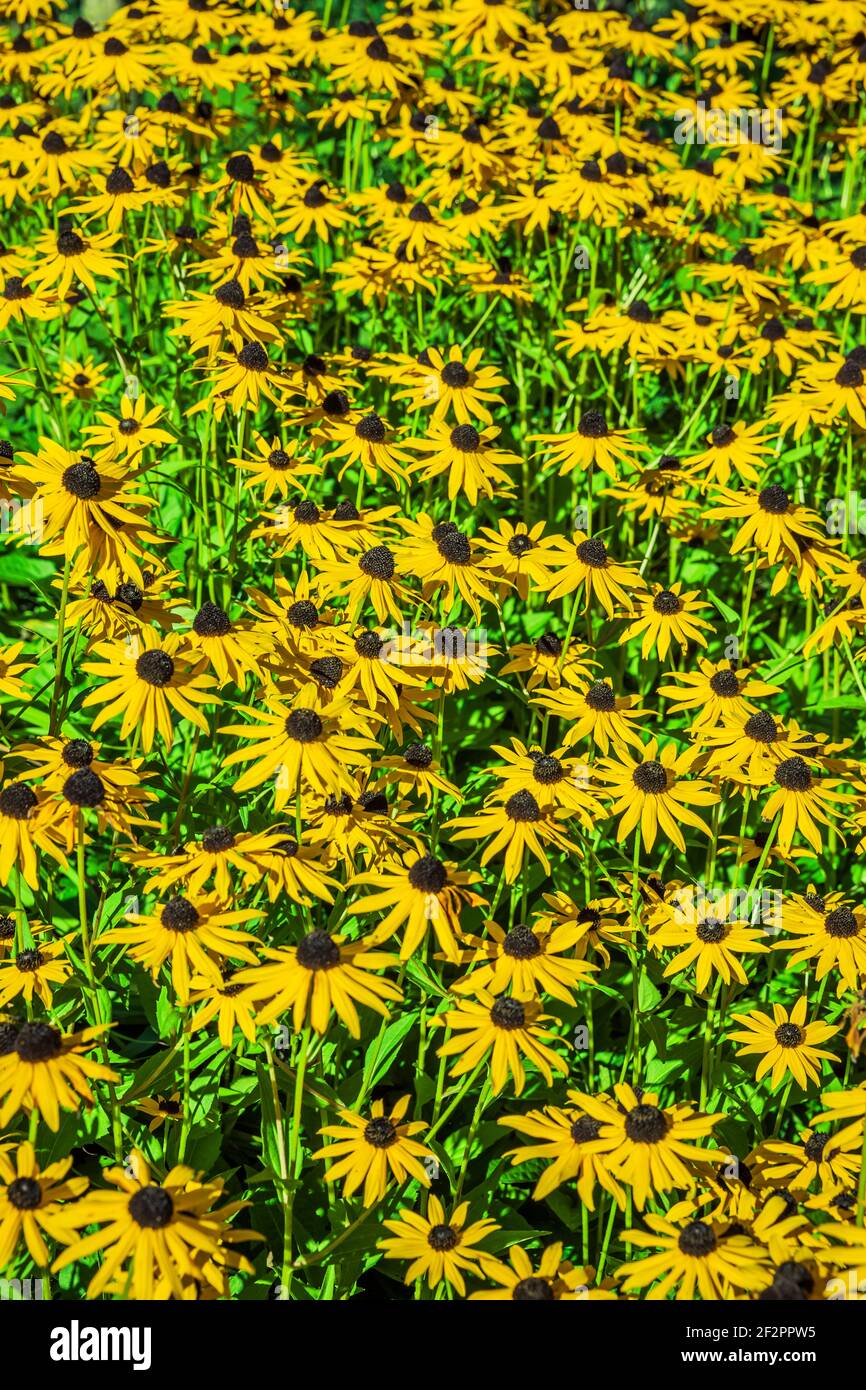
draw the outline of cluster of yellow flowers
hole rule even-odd
[[[267,1295],[347,1298],[365,1278],[404,1277],[422,1298],[855,1298],[866,1269],[866,1085],[859,1072],[866,993],[866,782],[858,744],[865,703],[866,576],[856,486],[866,422],[866,215],[854,206],[865,139],[866,1],[715,0],[657,8],[486,0],[292,9],[280,0],[132,0],[97,25],[46,0],[8,0],[0,30],[0,510],[0,1269],[51,1268],[77,1296],[157,1299]],[[364,1266],[325,1277],[329,1253],[373,1206]],[[529,1192],[550,1210],[550,1245],[516,1213]],[[69,1174],[84,1141],[111,1166]],[[238,1185],[250,1163],[271,1182]]]

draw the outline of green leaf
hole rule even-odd
[[[388,1071],[407,1037],[416,1025],[420,1012],[416,1009],[390,1023],[381,1036],[377,1035],[367,1048],[362,1079],[359,1093],[369,1091]]]
[[[0,555],[0,583],[16,586],[28,586],[51,577],[56,571],[56,566],[49,561],[39,557],[31,546],[29,554],[22,548]]]
[[[725,620],[735,628],[740,624],[740,615],[722,600],[718,596],[711,587],[707,587],[705,591],[706,596]]]

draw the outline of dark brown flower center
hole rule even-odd
[[[161,910],[160,919],[162,926],[170,931],[184,933],[197,927],[200,920],[199,912],[189,900],[181,896],[176,896],[168,901]]]
[[[235,837],[231,829],[224,825],[217,825],[204,831],[201,837],[201,847],[206,853],[213,854],[221,853],[233,847],[235,843]]]
[[[804,1155],[809,1161],[818,1163],[822,1160],[824,1148],[828,1142],[830,1135],[812,1134],[804,1145]]]
[[[410,868],[408,872],[408,880],[412,888],[426,894],[438,894],[445,886],[448,880],[447,872],[443,862],[429,854],[417,860]]]
[[[23,1211],[32,1211],[39,1207],[42,1197],[41,1184],[35,1179],[31,1177],[18,1177],[9,1184],[6,1190],[7,1199],[16,1210]]]
[[[634,770],[632,780],[639,790],[647,794],[657,795],[663,793],[667,787],[668,777],[667,772],[663,765],[655,759],[639,764]]]
[[[541,813],[538,803],[529,791],[523,789],[510,796],[505,804],[505,813],[513,822],[536,822],[541,819]]]
[[[426,769],[432,764],[433,758],[432,747],[422,742],[417,742],[407,746],[403,754],[404,760],[408,766],[418,769]]]
[[[160,649],[147,650],[139,656],[136,662],[136,674],[147,683],[153,686],[162,687],[168,684],[174,673],[174,663],[169,654]]]
[[[514,1287],[512,1293],[512,1299],[518,1301],[555,1301],[550,1281],[546,1278],[535,1276],[530,1276],[519,1281]]]
[[[529,926],[524,924],[520,924],[511,928],[505,937],[502,948],[505,954],[515,959],[522,960],[530,959],[539,955],[542,949],[538,938]]]
[[[728,698],[738,697],[740,692],[740,682],[733,670],[729,669],[723,669],[714,673],[709,681],[710,688],[715,695]]]
[[[441,372],[441,379],[444,384],[452,388],[461,389],[466,387],[470,380],[470,374],[462,362],[447,362]]]
[[[21,1025],[15,1037],[14,1047],[22,1061],[31,1063],[46,1062],[60,1055],[62,1048],[62,1036],[60,1031],[43,1022],[28,1022]]]
[[[604,438],[608,433],[608,429],[604,415],[601,411],[593,409],[583,414],[578,422],[578,433],[584,438]]]
[[[576,547],[577,558],[585,565],[591,568],[604,568],[607,562],[607,551],[604,542],[597,538],[587,538]]]
[[[72,465],[65,470],[62,477],[62,482],[65,489],[78,500],[89,501],[99,495],[101,488],[101,479],[92,460],[82,459],[79,463]]]
[[[496,1000],[490,1010],[490,1019],[494,1026],[505,1031],[511,1031],[522,1029],[525,1025],[525,1006],[520,1000],[510,997],[504,997]]]
[[[308,708],[299,708],[292,711],[285,719],[285,732],[290,739],[304,744],[314,742],[323,733],[323,724],[318,712]]]
[[[268,369],[269,363],[268,355],[263,346],[257,342],[248,342],[237,354],[237,361],[245,370],[259,373],[264,372]]]
[[[459,1241],[459,1234],[450,1225],[444,1224],[431,1226],[427,1236],[428,1245],[437,1253],[445,1253],[455,1248]]]
[[[533,758],[533,776],[535,781],[542,785],[551,785],[563,780],[565,773],[563,766],[559,759],[551,755],[539,754]]]
[[[803,758],[797,755],[781,762],[775,771],[775,782],[785,790],[796,792],[806,792],[812,785],[812,776],[810,770]]]
[[[128,1205],[129,1214],[141,1228],[155,1230],[164,1228],[171,1222],[174,1212],[173,1198],[165,1188],[157,1186],[148,1186],[140,1189],[130,1197]]]
[[[678,1246],[681,1252],[688,1256],[699,1258],[706,1257],[715,1250],[717,1243],[716,1237],[711,1227],[702,1221],[694,1221],[685,1227],[678,1238]]]
[[[217,605],[210,601],[205,601],[195,617],[193,624],[193,629],[198,636],[207,638],[218,637],[223,637],[228,634],[231,629],[231,623],[225,611]]]
[[[38,799],[31,787],[24,783],[12,783],[0,793],[0,814],[11,819],[26,820],[38,803]]]
[[[327,931],[320,929],[315,929],[304,937],[297,948],[296,960],[305,969],[314,971],[331,969],[340,964],[340,954],[338,945]]]
[[[379,545],[372,548],[364,553],[358,561],[358,565],[362,572],[372,578],[387,582],[393,578],[395,571],[394,557],[389,549],[383,545]]]
[[[469,423],[455,427],[451,432],[450,441],[453,447],[462,452],[477,452],[481,444],[481,437],[477,429]]]
[[[627,1113],[625,1124],[625,1131],[627,1136],[633,1143],[654,1144],[664,1138],[668,1128],[668,1122],[663,1111],[655,1106],[647,1104],[638,1104]]]
[[[601,1121],[587,1115],[580,1115],[572,1124],[570,1130],[571,1139],[578,1144],[594,1142],[598,1138],[601,1128]]]
[[[366,1126],[364,1132],[364,1140],[374,1148],[381,1149],[388,1148],[396,1142],[398,1138],[397,1130],[390,1119],[384,1116],[379,1116],[373,1118]]]
[[[89,768],[81,768],[73,773],[65,782],[63,788],[63,796],[71,805],[82,808],[94,808],[103,802],[105,795],[104,785],[100,777]]]
[[[776,723],[772,716],[767,711],[760,711],[749,717],[744,726],[744,731],[747,737],[762,744],[770,744],[776,741],[779,733]]]
[[[859,926],[856,916],[850,908],[845,905],[832,911],[825,917],[824,926],[828,935],[838,938],[848,938],[858,934]]]
[[[355,433],[357,437],[369,443],[383,443],[386,438],[386,427],[380,417],[376,414],[368,414],[360,419],[355,426]]]
[[[666,616],[672,616],[678,613],[682,606],[681,600],[677,594],[669,590],[664,590],[655,595],[652,606],[656,613]]]
[[[758,496],[758,505],[764,511],[773,515],[780,515],[788,511],[790,503],[789,495],[781,485],[773,484],[761,490]]]

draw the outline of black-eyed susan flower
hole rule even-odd
[[[762,1247],[742,1234],[730,1234],[724,1225],[718,1225],[700,1215],[692,1201],[677,1202],[664,1216],[648,1214],[643,1218],[648,1230],[630,1229],[623,1232],[623,1238],[629,1245],[655,1252],[623,1264],[617,1273],[625,1292],[650,1287],[646,1297],[650,1300],[666,1299],[676,1289],[676,1300],[693,1300],[697,1295],[706,1300],[729,1299],[762,1289],[771,1282],[768,1257]]]
[[[401,863],[356,875],[351,881],[353,887],[370,886],[379,890],[355,900],[347,909],[351,915],[384,914],[375,925],[374,938],[377,942],[387,941],[406,924],[400,954],[401,961],[410,959],[431,928],[447,958],[457,964],[460,960],[458,941],[463,935],[460,924],[461,914],[467,908],[480,905],[483,900],[471,887],[480,877],[430,853],[409,853],[404,855]]]
[[[792,501],[788,492],[780,483],[770,483],[758,492],[737,492],[721,487],[714,489],[719,503],[707,509],[706,515],[711,518],[740,519],[742,523],[731,545],[731,554],[739,554],[742,550],[759,551],[771,563],[787,554],[796,561],[798,557],[797,540],[820,541],[819,518],[813,510]]]
[[[102,455],[98,460],[64,448],[52,440],[42,437],[38,455],[21,452],[21,471],[26,481],[32,486],[34,499],[40,504],[42,523],[40,540],[45,547],[54,546],[71,560],[84,549],[101,577],[100,569],[125,563],[139,582],[142,576],[124,538],[124,528],[140,526],[144,512],[154,505],[151,499],[130,490],[130,481],[126,465]]]
[[[205,600],[193,619],[191,628],[183,637],[190,658],[200,654],[215,672],[221,687],[230,682],[242,688],[246,685],[250,673],[254,673],[261,679],[260,659],[263,648],[263,641],[252,624],[243,620],[232,620],[222,607],[210,600]]]
[[[733,979],[744,985],[749,981],[740,956],[768,951],[768,947],[761,939],[764,934],[763,929],[753,929],[735,915],[734,905],[727,894],[712,902],[695,899],[695,895],[679,895],[674,905],[666,905],[656,925],[651,930],[651,941],[654,948],[673,948],[677,952],[665,966],[664,975],[671,978],[694,966],[696,988],[700,993],[706,990],[715,973],[728,985]]]
[[[256,455],[233,459],[235,465],[248,475],[244,481],[244,489],[261,489],[262,497],[266,503],[276,494],[285,500],[291,488],[304,488],[303,479],[317,475],[320,470],[310,459],[305,456],[297,439],[283,441],[277,436],[273,436],[270,444],[264,435],[254,434],[253,439]]]
[[[59,819],[56,809],[52,807],[44,791],[35,791],[26,781],[8,782],[0,791],[0,883],[7,884],[14,870],[18,872],[34,891],[38,886],[37,870],[38,852],[47,854],[62,864],[67,860],[60,843],[60,835],[53,822]]]
[[[814,906],[804,898],[800,912],[794,915],[782,905],[781,930],[793,933],[797,940],[780,940],[773,943],[773,949],[789,951],[789,961],[792,966],[814,961],[815,981],[819,981],[835,969],[840,975],[839,993],[845,987],[857,989],[866,972],[866,912],[863,907],[834,893],[828,900]]]
[[[517,643],[509,648],[509,661],[500,668],[502,675],[515,673],[526,677],[527,689],[531,691],[542,685],[549,686],[551,691],[557,691],[564,685],[579,689],[590,684],[597,663],[586,657],[591,648],[574,640],[565,645],[557,633],[545,630],[533,643]],[[565,746],[570,746],[567,732]]]
[[[458,788],[445,778],[434,760],[433,748],[425,741],[417,741],[405,746],[399,755],[378,759],[375,765],[375,772],[380,775],[380,782],[383,787],[394,785],[402,798],[412,793],[422,799],[428,807],[435,793],[441,793],[459,802],[463,799]]]
[[[205,829],[197,840],[187,843],[179,853],[163,855],[143,850],[131,851],[126,858],[138,868],[151,874],[145,884],[145,892],[160,891],[179,883],[185,884],[191,897],[196,898],[210,879],[218,896],[224,900],[231,899],[234,879],[240,880],[244,889],[261,881],[267,870],[266,855],[280,842],[280,832],[247,832],[222,824],[216,824]]]
[[[36,995],[49,1011],[52,1005],[52,988],[63,985],[70,975],[71,967],[65,959],[65,947],[63,941],[49,943],[40,942],[38,946],[29,946],[18,950],[16,954],[0,963],[0,1006],[7,1007],[15,999],[21,997],[30,1005]]]
[[[670,742],[659,753],[657,740],[652,739],[648,744],[632,753],[624,747],[617,749],[617,758],[603,757],[597,765],[596,774],[612,796],[611,814],[621,816],[617,829],[617,840],[622,841],[638,826],[646,850],[652,849],[659,831],[685,853],[685,844],[680,825],[692,827],[709,836],[712,832],[691,806],[709,807],[719,800],[719,795],[706,780],[686,777],[693,763],[693,753],[689,749],[679,754]]]
[[[85,1055],[104,1031],[104,1025],[87,1028],[77,1033],[65,1034],[45,1021],[3,1024],[3,1049],[0,1058],[0,1124],[6,1125],[19,1110],[37,1111],[55,1134],[60,1126],[60,1111],[75,1112],[84,1104],[93,1104],[94,1098],[90,1083],[96,1081],[115,1082],[118,1078],[115,1071]]]
[[[151,446],[166,445],[173,443],[173,436],[158,424],[165,414],[160,404],[153,404],[148,408],[144,394],[138,394],[134,399],[125,393],[120,398],[120,413],[114,415],[101,411],[95,412],[94,418],[98,423],[84,425],[83,434],[89,436],[88,447],[98,450],[110,450],[113,456],[121,456],[131,461],[137,458],[143,450]]]
[[[619,641],[627,642],[641,635],[641,654],[645,661],[654,649],[661,659],[667,658],[672,642],[676,641],[684,652],[692,642],[705,647],[708,643],[703,631],[713,631],[712,625],[699,616],[699,612],[711,606],[698,598],[699,590],[682,591],[682,581],[674,581],[668,588],[655,584],[649,593],[636,595],[634,603],[639,615],[624,631]]]
[[[563,1261],[563,1246],[560,1241],[546,1247],[542,1253],[536,1269],[531,1258],[520,1245],[512,1246],[509,1252],[509,1263],[491,1259],[484,1260],[484,1276],[494,1282],[494,1288],[475,1291],[469,1295],[470,1301],[558,1301],[579,1296],[575,1291],[584,1287],[584,1280],[591,1276],[588,1270],[574,1268],[569,1261]],[[601,1290],[587,1290],[586,1297],[591,1299],[605,1296]]]
[[[110,1188],[94,1189],[76,1205],[75,1213],[86,1225],[97,1225],[102,1229],[71,1244],[51,1267],[56,1272],[97,1249],[105,1254],[88,1287],[88,1296],[95,1299],[115,1277],[125,1271],[134,1298],[184,1298],[183,1279],[205,1282],[195,1257],[202,1253],[214,1257],[226,1235],[227,1215],[216,1206],[223,1194],[224,1181],[205,1182],[189,1168],[179,1165],[169,1170],[162,1183],[153,1181],[150,1167],[139,1150],[133,1150],[127,1167],[116,1167],[103,1171]],[[240,1268],[252,1269],[245,1257],[234,1256]]]
[[[492,766],[489,771],[501,781],[494,799],[508,801],[515,792],[528,791],[542,809],[565,808],[587,828],[600,809],[590,784],[590,773],[586,764],[567,755],[563,747],[548,753],[536,745],[528,747],[519,740],[512,737],[510,748],[493,743],[491,751],[497,754],[504,765]]]
[[[363,1205],[369,1208],[383,1197],[392,1178],[400,1186],[412,1178],[429,1188],[430,1178],[422,1160],[432,1156],[429,1149],[413,1137],[428,1128],[424,1121],[405,1119],[411,1098],[406,1094],[387,1110],[382,1100],[373,1101],[368,1117],[347,1109],[338,1112],[341,1123],[323,1126],[318,1132],[331,1141],[310,1156],[330,1164],[324,1175],[326,1183],[342,1181],[344,1198],[349,1198],[363,1186]]]
[[[339,882],[328,871],[332,866],[332,851],[330,837],[326,837],[325,844],[303,845],[287,827],[275,827],[276,843],[260,853],[264,868],[266,886],[270,902],[276,902],[283,893],[301,906],[309,906],[317,900],[331,903]]]
[[[773,1003],[773,1017],[760,1010],[733,1014],[734,1019],[744,1027],[730,1035],[733,1040],[744,1044],[738,1050],[737,1056],[760,1056],[755,1075],[757,1081],[770,1072],[772,1089],[776,1089],[790,1075],[802,1090],[806,1090],[809,1082],[819,1082],[822,1062],[834,1060],[834,1054],[819,1047],[838,1031],[837,1026],[816,1021],[807,1024],[808,999],[802,994],[789,1011],[780,1003]]]
[[[357,787],[349,769],[368,766],[368,750],[375,747],[373,740],[350,735],[345,729],[350,707],[346,700],[320,704],[311,685],[305,685],[289,704],[273,693],[265,697],[264,708],[239,706],[240,711],[261,722],[226,726],[220,732],[253,741],[253,747],[237,749],[225,759],[225,766],[230,767],[242,762],[255,762],[234,782],[235,793],[241,793],[273,779],[275,788],[275,808],[278,812],[295,796],[302,781],[324,792],[353,790]]]
[[[701,1147],[696,1141],[710,1137],[723,1116],[696,1112],[688,1103],[660,1107],[658,1094],[644,1091],[638,1095],[631,1086],[621,1083],[614,1086],[614,1097],[593,1096],[582,1092],[572,1093],[572,1099],[592,1118],[601,1122],[596,1143],[608,1169],[620,1181],[632,1189],[636,1205],[643,1211],[652,1193],[695,1188],[697,1165],[725,1157],[718,1149]]]
[[[452,521],[435,522],[426,512],[421,511],[413,521],[404,523],[408,534],[398,553],[405,571],[414,574],[421,582],[423,599],[428,600],[439,594],[444,604],[444,614],[451,618],[457,600],[468,605],[477,623],[481,621],[481,603],[496,601],[492,577],[484,565],[484,557],[467,534]]]
[[[839,779],[824,777],[812,768],[803,756],[796,754],[776,764],[769,781],[772,791],[761,813],[766,821],[779,816],[778,839],[781,850],[786,854],[790,851],[794,835],[800,832],[817,853],[822,849],[821,825],[831,827],[844,812],[846,802],[851,800],[850,794],[838,791]]]
[[[581,930],[574,950],[581,960],[590,952],[599,956],[605,969],[610,968],[611,958],[608,945],[627,950],[629,946],[629,937],[639,929],[636,923],[621,919],[622,909],[628,905],[616,897],[604,897],[582,905],[576,902],[564,891],[541,895],[548,908],[538,913],[534,920],[540,928],[549,929],[555,925],[574,924]]]
[[[162,1096],[148,1097],[136,1102],[136,1108],[149,1118],[148,1133],[156,1133],[158,1129],[169,1122],[182,1122],[184,1118],[184,1107],[180,1092],[176,1091],[170,1096]]]
[[[576,690],[563,687],[556,691],[540,690],[531,701],[568,723],[563,746],[568,748],[588,737],[606,755],[612,745],[627,744],[640,749],[643,745],[636,721],[649,717],[650,711],[635,708],[635,698],[631,696],[617,696],[608,681],[598,680],[589,685],[585,690]]]
[[[765,464],[765,456],[771,452],[771,446],[764,435],[762,424],[745,425],[740,422],[724,423],[716,425],[707,439],[708,449],[683,460],[683,466],[704,484],[715,484],[726,487],[733,472],[748,483],[757,483]]]
[[[367,604],[371,605],[379,623],[384,624],[390,619],[399,624],[403,619],[402,608],[411,602],[410,592],[405,583],[394,552],[388,545],[377,544],[359,554],[346,555],[332,559],[322,559],[318,562],[319,578],[323,593],[330,599],[340,597],[345,599],[347,610],[353,621]]]
[[[749,1171],[763,1184],[801,1194],[818,1185],[822,1193],[834,1194],[855,1180],[860,1168],[860,1154],[856,1136],[849,1135],[842,1139],[807,1128],[799,1133],[797,1144],[776,1139],[767,1140],[751,1153],[748,1160]]]
[[[88,1188],[87,1177],[70,1176],[73,1160],[70,1156],[41,1168],[32,1142],[24,1141],[18,1145],[16,1154],[0,1151],[0,1267],[7,1268],[22,1241],[35,1264],[43,1269],[47,1268],[51,1258],[45,1239],[67,1246],[75,1240],[83,1223],[73,1202]]]
[[[468,422],[451,427],[446,424],[431,423],[427,437],[408,440],[406,446],[427,456],[415,466],[425,482],[447,472],[448,476],[447,496],[451,499],[463,494],[472,507],[477,504],[479,493],[491,498],[496,491],[511,491],[512,484],[506,469],[519,463],[518,456],[493,446],[500,430],[490,424],[480,430]]]
[[[405,391],[395,393],[395,399],[406,398],[412,410],[432,407],[432,422],[437,423],[451,415],[459,424],[468,424],[477,419],[488,425],[493,424],[489,403],[502,403],[502,397],[496,389],[506,384],[506,380],[495,367],[483,365],[484,349],[474,348],[465,358],[460,345],[454,345],[444,353],[433,347],[427,349],[428,365],[426,369],[419,367],[414,380],[410,378]]]
[[[278,405],[285,399],[287,386],[281,369],[272,362],[266,349],[260,342],[251,339],[231,354],[220,354],[210,373],[209,383],[210,387],[209,398],[219,397],[227,401],[233,410],[256,410],[262,397]]]
[[[235,979],[233,971],[223,968],[220,984],[201,977],[193,977],[189,1001],[194,1010],[190,1018],[190,1032],[208,1028],[215,1018],[217,1022],[217,1035],[222,1046],[228,1050],[234,1045],[236,1027],[249,1042],[254,1042],[256,1037],[255,1004],[248,996],[246,984]]]
[[[699,655],[696,670],[671,671],[665,678],[669,683],[658,686],[658,693],[671,702],[671,713],[687,713],[692,721],[691,726],[694,732],[713,729],[730,716],[744,719],[757,710],[754,699],[778,693],[779,688],[764,681],[747,666],[740,667],[728,660],[713,662]]]
[[[120,736],[125,739],[133,729],[140,730],[141,747],[148,752],[158,735],[169,749],[174,739],[172,712],[207,733],[207,719],[198,706],[220,702],[213,692],[216,680],[202,672],[203,661],[191,652],[178,633],[162,636],[151,627],[144,627],[126,641],[102,642],[94,644],[93,653],[97,660],[83,663],[83,669],[103,681],[85,697],[84,706],[102,705],[92,724],[94,731],[110,720],[121,718]]]
[[[237,930],[238,925],[255,919],[261,914],[251,909],[228,909],[215,897],[198,897],[195,902],[178,894],[168,899],[151,913],[127,913],[128,926],[112,927],[100,935],[99,945],[119,944],[127,947],[133,960],[145,966],[155,981],[164,963],[170,963],[173,986],[180,1001],[185,1004],[189,1001],[191,978],[196,974],[220,984],[222,963],[230,959],[254,963],[258,959],[248,945],[256,939],[251,933]]]
[[[516,1095],[521,1095],[526,1083],[525,1059],[541,1072],[548,1086],[552,1086],[554,1073],[567,1074],[567,1065],[560,1054],[547,1045],[552,1033],[543,1026],[549,1021],[536,1000],[500,995],[497,999],[487,991],[479,989],[474,999],[461,999],[457,1007],[436,1016],[438,1023],[450,1029],[454,1035],[437,1050],[441,1058],[458,1057],[449,1072],[455,1078],[471,1072],[486,1060],[489,1064],[492,1094],[498,1095],[511,1077]]]
[[[425,1217],[409,1208],[401,1208],[397,1219],[387,1219],[383,1224],[393,1234],[377,1242],[387,1258],[411,1261],[404,1280],[409,1285],[417,1278],[426,1278],[429,1288],[435,1288],[444,1282],[452,1287],[462,1296],[466,1293],[465,1274],[478,1275],[483,1272],[485,1252],[477,1248],[484,1239],[498,1229],[497,1223],[487,1217],[467,1224],[470,1208],[468,1202],[460,1203],[448,1217],[441,1201],[434,1195],[430,1195]]]
[[[524,788],[511,793],[503,802],[498,796],[489,798],[477,815],[460,815],[444,824],[454,842],[469,840],[488,840],[481,854],[482,867],[499,854],[504,855],[505,882],[513,883],[524,868],[524,861],[528,854],[536,858],[547,874],[551,872],[547,848],[556,848],[565,853],[578,853],[578,847],[567,836],[563,823],[577,811],[586,825],[591,824],[588,805],[593,799],[584,795],[580,803],[572,808],[558,808],[549,802],[542,804],[531,791]]]
[[[526,1114],[499,1117],[498,1123],[533,1141],[508,1151],[514,1167],[539,1159],[546,1165],[533,1190],[533,1200],[540,1201],[561,1186],[574,1180],[581,1201],[591,1210],[595,1210],[595,1190],[598,1185],[624,1210],[626,1193],[606,1166],[605,1155],[618,1145],[614,1135],[604,1144],[599,1143],[601,1121],[590,1116],[574,1101],[580,1097],[569,1090],[569,1104],[563,1107],[550,1105],[540,1110],[530,1110]]]
[[[117,234],[108,232],[85,236],[73,228],[69,219],[62,219],[59,232],[46,232],[36,241],[37,267],[27,276],[25,282],[40,291],[53,291],[59,296],[66,295],[75,281],[79,281],[94,295],[97,291],[96,278],[113,280],[119,276],[123,260],[113,250],[118,238]]]
[[[314,928],[298,945],[282,949],[264,948],[265,964],[237,971],[234,982],[247,987],[249,997],[257,1006],[257,1021],[264,1026],[291,1010],[293,1028],[297,1033],[309,1022],[314,1031],[323,1034],[328,1027],[332,1008],[354,1038],[360,1037],[360,1020],[356,1005],[360,1004],[388,1018],[387,1002],[397,1002],[403,997],[399,988],[376,972],[397,964],[397,957],[371,948],[377,944],[373,937],[350,942],[321,928]]]
[[[633,431],[610,429],[604,414],[595,408],[582,414],[576,431],[559,434],[540,434],[527,437],[529,442],[541,442],[548,457],[547,467],[556,467],[560,476],[567,476],[576,469],[585,471],[595,465],[615,482],[618,478],[616,464],[633,465],[633,455],[642,453],[646,445],[633,437]]]
[[[703,770],[739,780],[750,786],[759,785],[769,779],[779,763],[807,749],[807,744],[793,731],[788,731],[767,709],[756,709],[753,713],[736,716],[726,713],[714,728],[702,730],[699,736],[701,749],[707,752],[701,759]]]
[[[551,560],[557,567],[547,596],[551,601],[583,589],[587,608],[592,597],[597,599],[609,617],[613,617],[615,604],[620,604],[627,612],[634,608],[630,591],[643,589],[647,586],[641,575],[633,568],[612,558],[604,541],[598,537],[589,537],[582,531],[575,531],[571,541],[556,552],[551,551]]]
[[[470,967],[470,971],[450,986],[456,994],[474,994],[482,989],[495,996],[507,991],[521,998],[544,993],[565,1003],[574,1003],[572,990],[580,984],[591,980],[591,973],[598,968],[584,961],[571,958],[566,954],[583,935],[580,925],[574,923],[545,927],[519,923],[506,930],[491,920],[487,925],[488,936],[484,938],[466,936],[460,962]]]
[[[238,279],[233,278],[216,287],[212,293],[195,294],[188,300],[166,302],[162,307],[163,315],[181,320],[170,332],[171,336],[188,337],[193,351],[206,350],[209,361],[215,360],[220,352],[230,348],[239,355],[247,344],[269,345],[279,341],[279,334],[270,316],[267,304],[259,297],[247,293]],[[255,354],[252,348],[245,358],[252,360]]]

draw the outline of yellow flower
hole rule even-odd
[[[405,1121],[411,1097],[406,1094],[386,1112],[383,1101],[377,1100],[372,1105],[369,1119],[347,1108],[338,1112],[341,1124],[328,1124],[318,1131],[333,1142],[312,1153],[310,1157],[330,1164],[325,1173],[325,1182],[343,1181],[343,1197],[348,1199],[363,1185],[363,1205],[369,1208],[384,1196],[391,1178],[400,1186],[412,1178],[429,1187],[431,1179],[421,1160],[432,1157],[431,1151],[412,1137],[428,1128],[424,1121]]]
[[[789,1012],[781,1003],[773,1003],[773,1018],[757,1009],[745,1014],[734,1013],[735,1020],[743,1025],[743,1030],[730,1035],[733,1040],[743,1043],[737,1056],[757,1055],[761,1057],[754,1076],[757,1082],[770,1071],[772,1089],[776,1090],[788,1073],[804,1091],[810,1081],[819,1082],[822,1060],[835,1060],[835,1055],[818,1046],[839,1031],[835,1026],[818,1022],[806,1023],[808,1002],[803,994]]]

